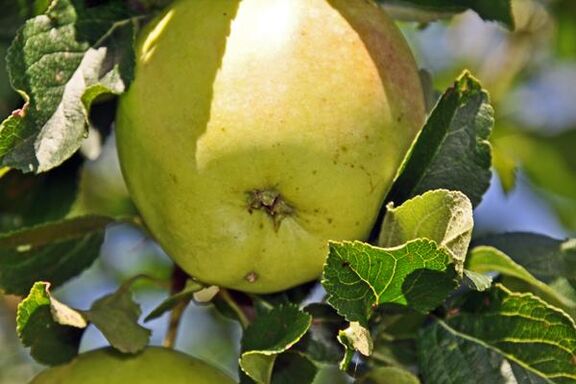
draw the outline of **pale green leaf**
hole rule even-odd
[[[451,252],[457,270],[461,273],[471,237],[473,225],[472,205],[466,195],[458,191],[434,190],[408,200],[398,207],[394,207],[393,203],[388,204],[386,214],[379,237],[379,245],[383,247],[394,247],[418,238],[426,238],[434,241]]]
[[[138,320],[141,314],[140,306],[134,302],[128,285],[123,285],[120,289],[95,301],[87,313],[88,318],[102,333],[114,348],[124,353],[136,353],[145,348],[148,344],[151,331],[138,324]]]

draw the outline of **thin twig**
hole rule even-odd
[[[223,300],[227,303],[234,312],[239,320],[242,327],[245,329],[249,326],[250,322],[248,318],[244,312],[241,308],[232,297],[227,289],[221,288],[219,294]]]
[[[190,301],[189,299],[180,302],[175,306],[171,312],[170,317],[169,325],[162,345],[167,348],[173,348],[175,345],[182,316]],[[186,284],[188,276],[182,269],[175,265],[172,274],[171,296],[183,290]]]
[[[191,300],[183,300],[177,304],[171,312],[169,326],[163,341],[163,346],[167,348],[174,348],[178,333],[179,328],[183,313],[190,301]]]

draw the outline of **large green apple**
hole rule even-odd
[[[109,348],[92,351],[82,354],[71,362],[65,365],[52,368],[42,372],[29,384],[158,384],[162,383],[179,384],[234,384],[232,379],[211,365],[187,355],[170,349],[150,347],[138,355],[124,355]]]
[[[144,31],[138,43],[135,80],[121,100],[118,114],[117,139],[123,173],[134,200],[148,226],[170,256],[186,271],[203,282],[250,292],[270,292],[282,290],[318,277],[326,257],[328,239],[365,239],[372,228],[381,203],[408,148],[424,120],[424,99],[415,62],[398,28],[374,2],[366,0],[182,0],[176,2]]]

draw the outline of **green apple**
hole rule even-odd
[[[149,229],[172,258],[191,275],[207,283],[250,292],[264,293],[283,290],[319,277],[326,257],[328,240],[365,239],[372,228],[379,209],[402,160],[425,118],[424,99],[414,59],[399,29],[374,2],[366,0],[183,0],[177,1],[143,31],[136,48],[137,61],[135,79],[127,93],[121,98],[117,121],[117,139],[122,170],[132,196]]]
[[[47,369],[34,378],[30,384],[157,384],[161,383],[180,384],[234,384],[233,380],[213,366],[183,353],[168,349],[155,347],[150,347],[135,356],[122,354],[110,348],[100,349],[82,354],[68,364]]]

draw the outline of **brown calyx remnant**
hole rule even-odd
[[[249,213],[253,213],[256,210],[263,210],[272,220],[276,231],[279,229],[281,222],[284,218],[293,214],[295,209],[285,201],[277,190],[273,189],[265,189],[263,190],[255,189],[248,192],[248,209]]]

